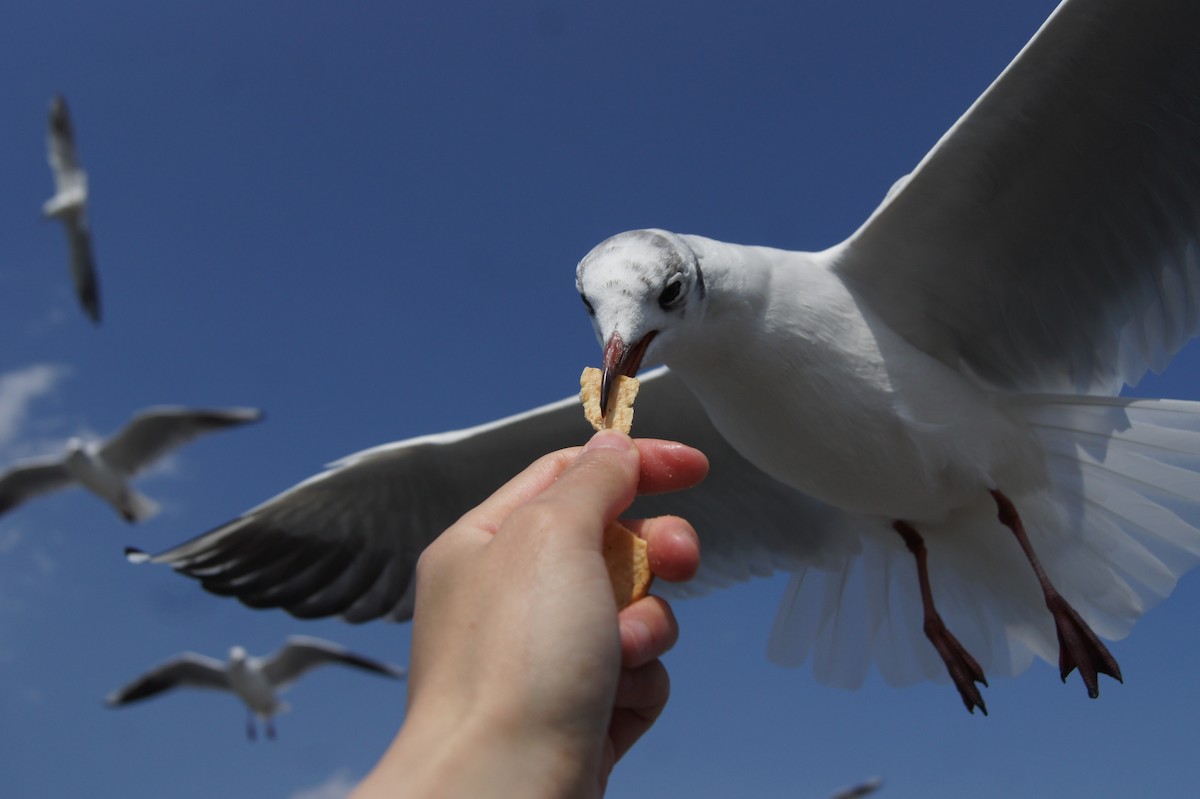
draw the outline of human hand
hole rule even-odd
[[[679,632],[668,604],[651,595],[617,613],[601,549],[602,531],[641,493],[679,490],[702,480],[708,463],[699,451],[671,442],[632,439],[608,430],[598,434],[584,447],[558,451],[540,459],[453,525],[425,550],[418,564],[407,721],[389,752],[359,788],[358,797],[404,794],[561,796],[600,795],[615,761],[651,726],[665,704],[670,685],[660,658],[674,643]],[[624,522],[647,542],[650,567],[662,580],[689,580],[699,564],[699,544],[692,526],[677,516]]]

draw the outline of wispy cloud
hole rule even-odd
[[[8,448],[22,431],[31,404],[36,400],[52,392],[69,373],[67,366],[55,364],[35,364],[22,369],[0,374],[0,448]]]
[[[358,783],[357,779],[353,778],[347,769],[339,769],[323,782],[313,787],[302,789],[292,794],[288,799],[345,799]]]

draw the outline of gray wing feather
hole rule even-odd
[[[418,556],[437,535],[535,459],[555,449],[583,444],[591,432],[576,398],[571,398],[475,428],[389,444],[352,455],[226,524],[151,558],[132,550],[131,560],[163,563],[198,580],[212,593],[236,597],[251,607],[280,607],[301,618],[336,615],[354,623],[381,617],[402,621],[412,616],[413,572]],[[704,547],[700,573],[684,591],[691,593],[803,563],[820,563],[858,546],[838,528],[846,516],[777,482],[746,461],[715,431],[699,403],[676,376],[663,368],[643,377],[634,417],[638,435],[678,440],[700,448],[710,457],[710,476],[697,488],[675,494],[639,497],[628,515],[678,514],[694,522]]]
[[[1010,65],[840,251],[837,270],[875,313],[917,346],[995,386],[1007,389],[1112,393],[1139,380],[1147,369],[1161,370],[1200,325],[1200,50],[1194,38],[1200,27],[1200,3],[1171,1],[1067,0]]]
[[[67,235],[70,254],[71,272],[77,296],[86,313],[94,322],[99,323],[101,317],[98,282],[93,259],[91,237],[86,221],[86,215],[81,212],[63,221]]]
[[[51,101],[48,115],[47,138],[47,155],[56,183],[56,189],[61,192],[77,186],[81,170],[76,151],[73,128],[65,99],[60,95],[55,95]]]
[[[250,408],[202,409],[163,406],[145,409],[136,414],[121,430],[105,441],[99,452],[107,463],[128,475],[132,475],[142,471],[164,455],[204,434],[256,421],[262,418],[261,411]]]
[[[188,651],[158,666],[132,682],[108,695],[105,700],[109,706],[118,706],[145,699],[174,688],[185,687],[232,691],[224,664],[216,659]]]
[[[349,666],[395,678],[406,677],[406,670],[356,654],[339,645],[322,639],[306,636],[291,636],[283,647],[270,656],[261,660],[260,665],[265,676],[277,689],[282,690],[309,670],[325,664],[337,664]]]
[[[16,464],[0,477],[0,513],[4,513],[22,503],[37,496],[72,485],[74,480],[59,458],[46,458],[26,461]]]

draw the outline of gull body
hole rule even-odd
[[[76,485],[82,486],[106,501],[128,522],[144,521],[158,511],[158,504],[130,485],[130,479],[176,449],[204,434],[256,421],[262,418],[261,411],[251,408],[203,409],[172,406],[156,406],[139,411],[121,430],[106,439],[89,441],[71,437],[62,455],[29,459],[16,463],[0,476],[0,515],[36,496]]]
[[[106,704],[115,707],[142,700],[174,688],[185,687],[219,690],[235,694],[248,709],[247,737],[256,738],[255,718],[264,723],[268,737],[275,738],[274,717],[288,709],[288,705],[279,699],[279,694],[306,672],[321,665],[340,664],[398,679],[406,677],[405,669],[366,658],[329,641],[306,636],[291,636],[279,650],[269,656],[253,657],[241,646],[232,646],[226,662],[192,652],[177,655],[106,697]]]
[[[70,269],[77,296],[84,312],[98,325],[101,317],[98,280],[94,262],[87,212],[88,190],[87,174],[81,167],[76,150],[73,128],[65,98],[56,94],[51,100],[48,118],[47,151],[56,189],[56,194],[43,204],[43,216],[61,221],[66,232],[70,255]]]
[[[597,334],[606,379],[657,363],[668,366],[643,374],[634,422],[637,435],[686,441],[710,455],[710,477],[681,497],[640,497],[631,514],[684,514],[700,531],[705,553],[693,583],[664,593],[695,593],[780,570],[792,573],[767,649],[772,660],[792,666],[808,660],[820,681],[854,688],[875,668],[893,685],[950,676],[968,708],[985,708],[977,687],[987,675],[1020,673],[1037,657],[1080,672],[1090,694],[1098,694],[1098,675],[1122,676],[1101,638],[1118,640],[1200,560],[1200,403],[1119,397],[1149,370],[1162,370],[1200,327],[1200,47],[1200,5],[1182,0],[1065,0],[1003,73],[845,241],[812,253],[742,245],[654,229],[625,232],[598,245],[577,265],[576,282]],[[588,435],[574,398],[474,428],[384,445],[348,457],[222,526],[149,559],[196,578],[210,591],[305,616],[406,619],[412,614],[412,568],[421,549],[446,526],[535,457]]]

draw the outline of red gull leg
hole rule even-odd
[[[256,740],[257,735],[255,718],[252,712],[247,715],[246,731],[247,739],[252,741]]]
[[[972,713],[977,706],[986,717],[987,709],[976,683],[987,684],[983,671],[977,662],[946,627],[935,607],[929,580],[926,549],[922,538],[910,524],[897,519],[892,526],[903,539],[908,549],[915,556],[924,612],[924,632],[942,659],[968,711]]]
[[[1077,667],[1091,698],[1099,697],[1098,674],[1104,673],[1123,683],[1120,669],[1115,659],[1088,625],[1053,586],[1034,552],[1016,508],[1010,499],[997,489],[990,491],[998,507],[999,520],[1013,532],[1036,575],[1042,588],[1046,605],[1054,618],[1060,649],[1060,675],[1064,683],[1073,669]]]

